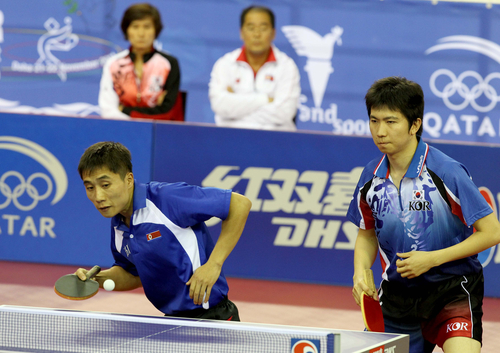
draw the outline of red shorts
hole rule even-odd
[[[415,345],[420,341],[427,346],[438,345],[440,348],[449,337],[467,337],[482,342],[482,303],[484,295],[484,279],[482,273],[460,276],[456,276],[448,280],[418,288],[409,288],[396,284],[383,281],[381,291],[381,300],[386,326],[390,327],[392,331],[401,330],[396,332],[410,334],[410,347],[412,343],[412,337]]]
[[[435,318],[422,323],[422,332],[425,339],[430,342],[442,347],[444,343],[448,338],[455,337],[461,337],[476,338],[474,335],[474,325],[478,323],[474,318],[473,312],[469,302],[466,300],[461,300],[447,304]]]

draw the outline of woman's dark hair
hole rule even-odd
[[[158,37],[163,28],[159,11],[153,6],[147,3],[138,3],[130,6],[125,12],[122,19],[121,24],[121,28],[126,40],[127,38],[127,30],[131,23],[136,20],[141,20],[150,17],[153,21],[155,29],[155,38]]]

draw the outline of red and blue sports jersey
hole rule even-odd
[[[420,140],[410,165],[400,185],[399,192],[390,177],[389,164],[386,154],[381,160],[373,160],[365,168],[360,178],[347,214],[349,220],[362,229],[374,229],[378,239],[381,262],[383,269],[383,279],[403,283],[408,286],[415,286],[430,282],[437,282],[453,276],[480,272],[481,266],[476,255],[444,264],[431,269],[426,273],[414,279],[406,279],[396,272],[396,253],[409,252],[413,250],[430,251],[446,248],[462,242],[473,233],[473,223],[491,213],[492,210],[473,182],[466,167]]]
[[[153,182],[142,184],[135,182],[133,205],[133,213],[130,223],[130,228],[123,223],[120,215],[113,217],[111,223],[111,247],[116,266],[120,266],[132,274],[140,277],[146,295],[154,306],[167,315],[173,315],[179,312],[201,308],[189,297],[189,288],[186,284],[196,269],[206,263],[214,247],[214,243],[204,222],[212,217],[224,219],[228,216],[231,196],[231,190],[193,186],[182,183],[165,183]],[[215,306],[227,295],[228,289],[227,282],[222,272],[212,289],[209,302],[202,305],[206,309]]]

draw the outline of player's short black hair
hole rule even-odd
[[[99,142],[87,148],[80,159],[78,170],[81,178],[83,179],[83,174],[91,173],[97,169],[105,167],[109,169],[113,173],[119,174],[122,179],[124,179],[127,173],[132,171],[132,157],[130,151],[120,143],[107,141],[105,142]]]
[[[243,10],[240,16],[240,28],[242,28],[245,22],[246,15],[251,11],[258,11],[267,13],[269,15],[271,24],[273,29],[275,28],[275,16],[273,12],[270,8],[263,6],[255,6],[253,5],[248,7]]]
[[[421,136],[423,129],[424,101],[424,94],[420,85],[403,77],[387,77],[375,81],[366,94],[365,99],[368,115],[370,117],[372,108],[382,108],[386,107],[391,110],[400,112],[408,120],[410,128],[417,119],[421,118],[422,124],[417,132],[417,136]]]
[[[127,30],[131,23],[136,20],[141,20],[146,18],[151,17],[153,21],[155,29],[155,38],[158,37],[163,28],[160,14],[157,8],[147,3],[139,3],[130,6],[126,10],[123,16],[121,23],[121,28],[126,40],[127,38]]]

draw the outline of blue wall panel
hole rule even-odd
[[[136,178],[144,182],[150,180],[151,168],[152,124],[141,122],[120,122],[95,119],[68,118],[11,114],[0,114],[0,258],[6,260],[66,264],[77,264],[110,266],[113,262],[109,247],[110,241],[110,221],[102,217],[87,198],[83,184],[77,171],[79,160],[86,148],[95,142],[111,140],[125,143],[132,152]]]

